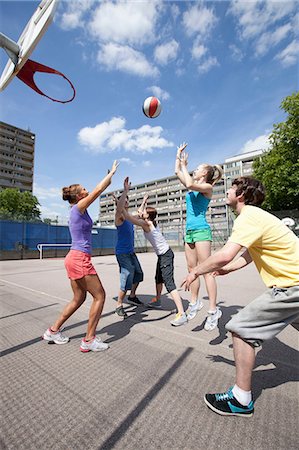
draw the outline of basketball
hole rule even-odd
[[[145,99],[143,105],[143,111],[146,116],[150,118],[154,118],[158,117],[161,111],[161,104],[158,98],[152,96]]]

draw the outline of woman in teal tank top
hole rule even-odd
[[[194,171],[191,177],[187,169],[188,160],[188,156],[185,150],[187,145],[185,143],[178,147],[175,168],[175,172],[182,183],[188,190],[186,197],[186,224],[185,247],[185,253],[189,272],[198,264],[206,260],[211,254],[211,250],[212,236],[210,226],[206,219],[206,214],[213,192],[213,187],[217,181],[221,179],[222,175],[222,168],[218,165],[201,164]],[[208,331],[215,329],[222,314],[220,308],[216,306],[217,288],[215,278],[210,274],[206,274],[204,277],[206,288],[209,298],[209,309],[204,328]],[[194,318],[199,310],[203,307],[203,303],[198,299],[200,285],[198,277],[191,285],[191,300],[187,312],[188,321]]]

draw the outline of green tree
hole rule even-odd
[[[7,188],[0,191],[0,218],[2,219],[27,221],[36,220],[40,220],[40,216],[39,203],[36,197],[30,192],[20,192],[19,190],[12,188]]]
[[[266,199],[263,204],[263,208],[274,211],[297,209],[299,202],[299,103],[299,91],[283,99],[280,107],[288,114],[285,121],[274,125],[273,131],[269,138],[270,142],[270,151],[255,161],[253,165],[254,173],[253,175],[263,183],[266,189]]]

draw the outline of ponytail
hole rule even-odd
[[[79,184],[74,184],[67,187],[63,187],[62,190],[62,197],[64,201],[68,201],[71,204],[76,204],[77,202],[77,195],[80,191],[80,189],[78,189],[82,186]]]
[[[214,185],[222,178],[223,174],[223,170],[221,166],[219,165],[213,165],[214,173],[212,180],[212,185]]]
[[[223,174],[223,170],[221,166],[219,165],[215,165],[203,164],[204,169],[207,171],[206,180],[206,182],[212,185],[213,186],[221,179]]]

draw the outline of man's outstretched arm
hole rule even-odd
[[[224,247],[208,258],[202,263],[196,266],[182,282],[181,286],[185,286],[185,290],[189,290],[190,284],[199,276],[208,273],[216,271],[227,265],[233,261],[242,248],[242,246],[238,244],[230,242],[227,242]]]

